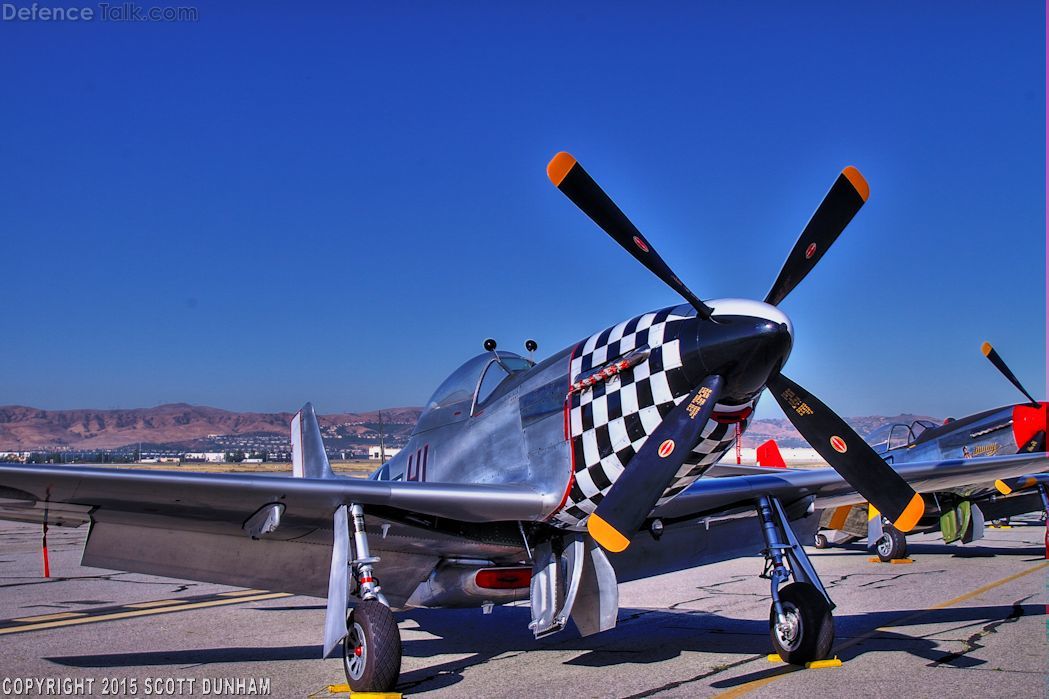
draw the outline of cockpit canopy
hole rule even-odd
[[[929,429],[935,429],[936,425],[926,420],[915,420],[909,425],[898,423],[893,425],[890,429],[886,444],[886,451],[908,446],[918,441],[922,433]]]
[[[470,359],[453,372],[435,391],[424,408],[414,432],[418,433],[444,425],[464,420],[484,406],[506,380],[534,366],[533,362],[512,352],[497,351],[499,362],[492,352],[487,352]]]

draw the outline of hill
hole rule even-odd
[[[163,405],[151,408],[113,409],[44,410],[25,406],[0,406],[0,450],[19,451],[60,447],[76,449],[111,449],[141,442],[153,444],[189,445],[216,435],[272,435],[288,438],[291,412],[273,413],[236,412],[216,408],[179,403]],[[377,410],[363,413],[342,413],[320,416],[319,420],[326,437],[365,437],[378,429],[379,417]],[[392,437],[408,436],[420,413],[419,408],[395,408],[382,411],[385,432]]]
[[[9,451],[60,448],[83,450],[114,449],[138,443],[159,444],[196,448],[210,438],[221,436],[271,435],[287,439],[291,412],[271,413],[238,412],[180,403],[147,408],[113,409],[46,410],[23,406],[0,406],[0,450]],[[325,439],[335,443],[375,439],[379,425],[378,410],[358,413],[341,413],[319,416]],[[769,439],[774,439],[784,448],[808,446],[786,419],[755,420],[744,435],[743,447],[754,447]],[[926,419],[938,424],[939,419],[909,414],[894,416],[870,416],[846,418],[860,435],[872,442],[884,441],[890,425],[900,422],[908,424],[916,419]],[[422,409],[414,407],[383,409],[383,430],[393,442],[407,439]]]

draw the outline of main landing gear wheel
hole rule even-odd
[[[814,538],[814,544],[817,549],[825,549],[829,547],[829,541],[826,535],[822,533],[817,533]]]
[[[355,692],[385,692],[393,690],[399,677],[402,651],[398,628],[390,609],[377,600],[364,600],[350,611],[347,622],[348,634],[343,643],[344,671],[351,690]]]
[[[882,562],[887,562],[893,559],[904,558],[907,554],[907,544],[905,535],[900,532],[892,526],[886,525],[883,529],[883,533],[876,543],[876,551],[879,558]]]
[[[806,583],[792,583],[778,591],[785,618],[784,623],[779,623],[774,604],[770,611],[770,635],[774,648],[782,660],[791,664],[802,665],[808,662],[827,658],[830,654],[834,639],[834,626],[831,610],[825,598],[813,585]]]

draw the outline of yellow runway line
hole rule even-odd
[[[13,621],[22,622],[41,622],[85,616],[85,614],[80,612],[61,612],[49,614],[28,617],[24,617],[13,619]]]
[[[836,650],[841,650],[858,644],[872,637],[880,632],[905,623],[922,616],[929,611],[947,608],[961,603],[1025,576],[1043,570],[1049,565],[1049,561],[1045,561],[1029,569],[1006,577],[931,607],[927,610],[919,611],[896,620],[838,646]],[[715,699],[731,699],[742,696],[752,691],[768,685],[786,675],[801,669],[796,666],[790,666],[772,675],[747,682],[724,692],[714,695]]]
[[[129,604],[123,605],[124,607],[134,609],[146,609],[177,604],[181,604],[181,601],[177,599],[169,599],[167,600],[160,600]]]
[[[0,628],[0,635],[12,634],[16,633],[115,620],[183,611],[187,611],[212,607],[281,598],[291,596],[291,593],[269,593],[250,597],[227,598],[186,604],[171,605],[162,607],[110,613],[92,616],[84,614],[77,617],[10,627]]]

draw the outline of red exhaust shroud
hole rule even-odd
[[[505,589],[520,589],[529,587],[532,573],[531,568],[519,567],[512,568],[492,568],[482,569],[477,572],[475,579],[477,586],[481,588],[496,590]]]

